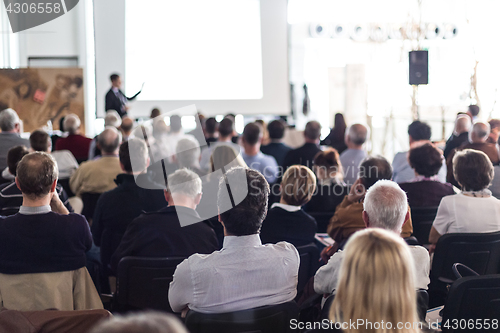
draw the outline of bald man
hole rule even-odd
[[[444,151],[444,156],[446,160],[452,150],[459,147],[463,144],[467,143],[469,138],[469,133],[471,126],[471,118],[467,114],[461,113],[456,116],[455,125],[454,131],[447,141]]]
[[[123,136],[123,141],[128,141],[128,139],[130,136],[133,128],[134,122],[130,117],[126,116],[122,118],[122,120],[120,128],[121,131]]]

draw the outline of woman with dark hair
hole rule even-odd
[[[321,145],[327,145],[331,147],[336,149],[340,155],[347,147],[344,141],[345,132],[347,127],[344,117],[342,113],[336,113],[334,120],[334,126],[328,136],[322,141],[321,140]]]
[[[400,183],[400,187],[407,193],[408,200],[410,207],[436,207],[440,204],[441,200],[444,196],[456,194],[455,193],[451,184],[445,183],[441,183],[438,179],[438,173],[442,166],[443,160],[441,152],[429,142],[409,150],[408,161],[415,173],[415,178],[410,182]]]

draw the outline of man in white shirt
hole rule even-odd
[[[366,151],[363,146],[367,139],[368,131],[364,125],[358,124],[354,124],[346,130],[345,142],[348,148],[348,149],[340,154],[340,159],[344,173],[344,182],[349,186],[354,184],[358,177],[359,166],[364,159],[368,156]]]
[[[169,302],[175,312],[182,312],[188,309],[204,313],[222,313],[243,310],[268,305],[274,305],[291,301],[295,298],[300,258],[294,246],[285,242],[262,245],[259,234],[262,222],[266,215],[269,190],[269,185],[263,176],[257,171],[240,167],[230,169],[221,180],[218,193],[219,220],[224,228],[224,242],[222,250],[206,255],[194,254],[177,266],[169,291]]]
[[[372,227],[376,227],[392,231],[400,235],[404,221],[408,218],[408,211],[407,198],[405,193],[395,182],[388,180],[380,180],[368,189],[363,204],[364,208],[363,215],[363,219],[367,228]],[[314,280],[314,289],[317,294],[330,294],[336,290],[339,278],[339,269],[344,256],[344,251],[338,251],[331,257],[326,265],[321,267],[316,273]],[[427,289],[427,285],[429,284],[430,260],[427,250],[421,246],[409,246],[415,265],[416,278],[415,276],[416,287],[420,289]]]

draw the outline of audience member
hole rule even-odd
[[[471,119],[473,123],[477,121],[478,119],[478,115],[480,111],[480,107],[477,105],[469,105],[467,113]]]
[[[219,146],[229,146],[235,150],[238,154],[241,151],[240,146],[236,144],[231,141],[234,133],[234,122],[229,118],[224,118],[219,124],[218,130],[219,134],[218,141],[213,143],[202,151],[201,156],[200,165],[203,170],[209,170],[210,158],[214,149]]]
[[[195,136],[189,135],[184,133],[181,120],[181,117],[177,115],[174,115],[170,116],[170,130],[167,138],[167,142],[169,146],[169,151],[171,152],[175,152],[176,150],[177,143],[180,139],[188,137],[196,140]],[[202,132],[201,128],[199,132]]]
[[[123,141],[127,141],[130,137],[132,133],[132,128],[133,130],[134,123],[133,119],[127,116],[126,116],[122,118],[122,120],[121,124],[119,128],[121,130],[122,134],[122,139]]]
[[[283,164],[283,172],[292,165],[303,165],[308,167],[312,169],[313,165],[313,160],[316,154],[322,150],[318,147],[320,139],[321,131],[321,126],[319,122],[315,121],[309,121],[306,125],[304,132],[305,144],[297,149],[290,150],[286,155]]]
[[[260,237],[263,243],[276,243],[281,241],[285,241],[290,243],[297,247],[313,243],[317,229],[317,225],[316,220],[300,208],[307,203],[311,198],[316,188],[316,178],[313,172],[305,166],[293,165],[286,170],[281,182],[281,197],[279,203],[274,203],[268,213],[266,218],[262,224],[262,228],[260,232]]]
[[[342,113],[336,113],[334,120],[334,126],[328,135],[325,139],[321,141],[321,145],[327,145],[337,150],[338,153],[340,154],[348,148],[345,142],[345,134],[347,127]]]
[[[313,169],[317,178],[317,189],[309,202],[304,206],[305,212],[330,212],[333,214],[338,206],[349,192],[349,189],[343,181],[343,172],[338,153],[334,148],[330,148],[320,152],[315,156]]]
[[[263,153],[274,157],[278,165],[278,166],[282,167],[284,163],[285,155],[292,149],[283,143],[282,143],[285,131],[285,127],[284,123],[280,120],[274,120],[268,124],[267,128],[269,135],[270,142],[260,148]]]
[[[150,116],[151,119],[153,119],[161,115],[161,111],[157,108],[153,108],[151,111]]]
[[[447,181],[455,186],[459,187],[459,185],[454,177],[453,162],[453,158],[457,150],[468,149],[472,149],[484,152],[488,157],[492,164],[498,164],[500,160],[499,152],[496,145],[485,142],[488,138],[490,131],[490,127],[488,123],[476,122],[472,127],[469,137],[469,143],[464,144],[450,153],[447,159]]]
[[[121,135],[115,127],[107,127],[98,137],[98,143],[102,153],[102,159],[84,162],[80,166],[70,179],[70,185],[72,192],[79,196],[83,193],[103,193],[116,187],[114,180],[118,174],[122,172],[118,156],[118,150],[121,140]]]
[[[196,121],[196,128],[186,134],[189,135],[195,138],[198,143],[200,147],[205,145],[205,128],[206,124],[205,123],[206,121],[205,116],[198,112],[196,116],[198,119],[198,121]]]
[[[429,235],[429,241],[432,245],[432,251],[439,238],[446,233],[470,233],[491,232],[500,231],[500,200],[496,199],[487,188],[490,185],[494,175],[493,166],[487,155],[483,152],[470,149],[466,149],[456,153],[453,159],[453,173],[462,191],[455,195],[447,196],[442,199],[435,219]]]
[[[179,168],[185,168],[189,169],[197,174],[201,177],[207,173],[200,169],[199,163],[200,157],[200,147],[198,142],[194,138],[188,137],[178,141],[176,148],[174,157],[174,161],[177,163]]]
[[[257,119],[256,121],[255,119],[255,124],[259,125],[261,129],[262,135],[262,140],[261,144],[262,146],[266,145],[270,143],[270,139],[268,129],[267,131],[267,126],[266,122],[262,119]]]
[[[17,167],[16,183],[23,195],[23,202],[18,213],[0,220],[0,293],[4,307],[14,310],[41,310],[52,308],[64,310],[102,308],[102,304],[85,267],[86,261],[86,252],[91,248],[92,240],[88,224],[83,216],[68,212],[56,193],[57,177],[57,166],[52,156],[43,152],[34,152],[23,157]]]
[[[412,181],[415,177],[415,173],[408,160],[408,151],[397,153],[394,157],[392,165],[393,169],[393,180],[398,183],[403,183]],[[409,125],[408,128],[409,142],[410,150],[427,142],[430,143],[431,133],[431,128],[427,123],[416,120]],[[445,184],[446,181],[446,164],[443,158],[442,160],[441,169],[438,170],[437,179]]]
[[[103,321],[91,331],[88,333],[189,333],[177,317],[171,314],[156,312],[144,312],[142,313],[134,313],[123,316],[116,315],[110,320]]]
[[[2,172],[6,169],[7,165],[7,155],[10,149],[16,146],[24,146],[28,148],[30,147],[28,139],[21,138],[20,134],[21,132],[21,123],[16,111],[10,109],[6,109],[0,112],[0,171]]]
[[[410,149],[408,156],[409,164],[414,172],[414,178],[409,182],[400,183],[400,187],[407,193],[410,208],[417,207],[436,207],[440,204],[441,200],[444,196],[456,194],[455,193],[451,184],[440,182],[437,174],[443,165],[443,157],[440,150],[435,147],[430,142]]]
[[[183,168],[168,176],[168,190],[163,191],[168,206],[154,212],[144,213],[130,223],[119,245],[111,259],[111,269],[116,272],[120,259],[127,256],[154,257],[187,257],[195,253],[208,254],[218,249],[218,243],[213,229],[203,222],[195,209],[200,201],[202,194],[202,186],[201,179],[193,172]]]
[[[162,188],[151,181],[145,171],[149,163],[148,151],[145,142],[137,138],[132,138],[120,145],[119,152],[119,159],[122,172],[116,176],[115,182],[117,187],[102,194],[98,199],[93,217],[92,232],[95,244],[100,247],[100,256],[105,275],[109,275],[108,267],[111,257],[117,248],[128,225],[144,211],[149,212],[158,210],[165,206],[165,202]]]
[[[388,180],[380,180],[368,189],[363,204],[364,208],[362,216],[366,228],[378,228],[387,230],[399,235],[401,234],[403,225],[409,217],[407,198],[404,192],[395,182]],[[339,251],[332,255],[327,264],[319,269],[316,273],[314,279],[314,289],[317,294],[331,294],[336,290],[339,283],[339,270],[342,263],[346,257],[347,249],[344,251]],[[415,265],[415,280],[416,288],[427,289],[427,285],[429,284],[430,260],[427,250],[421,246],[409,246],[410,251]],[[356,238],[356,235],[363,232],[359,231],[351,238]]]
[[[497,145],[497,149],[498,147],[498,142],[500,135],[500,119],[491,119],[487,122],[490,126],[490,133],[486,142],[491,143]]]
[[[267,182],[271,184],[274,183],[278,176],[279,171],[277,163],[274,157],[264,154],[260,150],[262,139],[262,131],[260,126],[255,123],[250,123],[245,126],[242,137],[242,141],[243,151],[241,152],[241,156],[249,168],[259,171],[266,178]]]
[[[218,135],[218,124],[217,120],[213,117],[211,117],[206,120],[205,125],[205,140],[208,146],[217,141]]]
[[[259,235],[260,227],[266,215],[269,187],[264,177],[258,171],[237,167],[228,171],[221,180],[218,195],[219,219],[224,228],[225,239],[223,249],[208,255],[194,254],[177,266],[169,291],[169,302],[175,312],[185,311],[187,308],[204,313],[219,313],[243,310],[262,306],[279,304],[293,300],[296,295],[299,263],[300,259],[297,251],[290,243],[282,242],[275,245],[262,245]],[[233,198],[243,199],[233,207]],[[231,195],[227,189],[228,180],[231,185]]]
[[[340,159],[344,173],[344,180],[349,187],[355,182],[358,177],[359,167],[362,161],[367,157],[367,153],[363,146],[367,139],[368,131],[364,125],[358,124],[354,124],[346,131],[345,142],[348,148],[340,155]]]
[[[65,117],[63,125],[64,129],[69,133],[67,137],[59,138],[56,142],[55,150],[69,150],[73,155],[79,163],[88,160],[89,149],[92,139],[86,137],[80,134],[81,124],[79,117],[75,114],[69,114]]]
[[[107,110],[104,119],[104,124],[105,128],[108,127],[113,127],[119,130],[122,123],[122,119],[116,110]],[[88,160],[92,160],[102,155],[101,150],[98,144],[98,135],[93,138],[93,139],[90,145],[88,155]]]
[[[454,130],[452,134],[447,141],[444,151],[444,155],[445,159],[448,159],[449,154],[455,149],[459,147],[468,142],[469,138],[469,133],[471,126],[471,119],[468,115],[464,114],[458,114],[455,122],[455,126]]]
[[[231,120],[233,124],[233,131],[231,141],[232,142],[237,145],[239,144],[239,132],[238,134],[235,128],[236,120],[236,115],[232,113],[228,113],[224,118],[225,120],[226,118]]]

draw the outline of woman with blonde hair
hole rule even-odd
[[[335,298],[330,309],[330,318],[335,324],[335,328],[339,328],[345,333],[363,332],[368,333],[421,333],[425,325],[418,319],[414,275],[414,266],[412,256],[405,242],[393,232],[377,228],[371,228],[355,233],[346,245],[345,256],[340,269],[340,278]],[[363,323],[352,327],[349,323]]]

